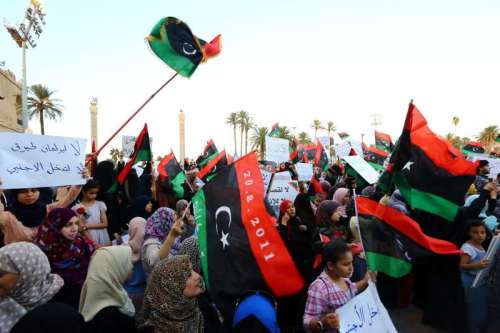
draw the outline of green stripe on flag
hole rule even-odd
[[[390,256],[384,255],[380,253],[365,251],[367,263],[369,269],[375,271],[382,272],[394,278],[398,278],[404,276],[410,272],[412,268],[411,264],[403,260]]]
[[[385,170],[385,167],[382,165],[372,162],[368,162],[376,171],[381,172]]]
[[[184,189],[182,185],[186,180],[185,172],[181,171],[176,176],[171,182],[172,182],[173,189],[177,199],[182,198],[184,197]]]
[[[454,223],[459,207],[452,202],[434,194],[422,191],[411,187],[404,176],[399,172],[397,172],[394,177],[394,181],[403,196],[410,205],[412,209],[417,209],[440,216],[449,221]]]
[[[205,191],[201,190],[196,193],[196,195],[192,198],[195,217],[195,221],[197,226],[198,232],[198,239],[203,275],[205,282],[206,287],[209,288],[208,264],[207,241],[207,235],[206,204],[204,192]]]

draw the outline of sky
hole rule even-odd
[[[220,147],[233,152],[233,133],[224,120],[230,112],[246,110],[259,126],[270,126],[276,122],[313,135],[312,119],[334,122],[339,130],[359,139],[363,133],[367,141],[373,141],[373,128],[370,124],[370,114],[380,114],[381,124],[376,128],[397,138],[400,133],[409,102],[412,98],[433,130],[443,135],[454,130],[451,120],[454,115],[460,118],[457,135],[472,137],[489,125],[500,125],[500,112],[497,100],[500,82],[500,2],[493,0],[421,0],[417,1],[389,0],[281,0],[215,0],[211,1],[177,0],[166,1],[96,0],[79,1],[45,0],[46,25],[36,48],[27,51],[28,85],[42,83],[50,88],[65,106],[64,117],[59,122],[46,121],[46,134],[90,138],[90,99],[97,96],[99,103],[99,140],[101,144],[160,86],[174,73],[149,50],[144,40],[155,23],[163,17],[174,16],[184,20],[198,37],[209,40],[221,32],[223,48],[219,56],[200,66],[191,78],[176,77],[121,133],[136,136],[147,121],[155,156],[178,150],[178,112],[182,109],[186,115],[186,149],[188,157],[196,157],[210,138]],[[0,62],[21,78],[21,52],[4,28],[0,28]],[[0,19],[11,24],[20,24],[29,0],[0,0]],[[34,133],[39,133],[38,119],[29,122]],[[109,147],[122,148],[120,135]]]

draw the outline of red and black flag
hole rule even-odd
[[[378,149],[390,152],[393,150],[393,145],[392,140],[389,134],[383,133],[376,130],[375,131],[375,145]]]
[[[430,255],[457,255],[462,253],[454,243],[430,237],[423,233],[418,223],[406,215],[395,209],[387,207],[367,198],[357,197],[356,201],[361,237],[366,257],[368,268],[374,271],[382,272],[394,278],[402,277],[411,271],[413,259]]]
[[[384,169],[384,163],[387,158],[389,155],[389,153],[374,146],[368,146],[364,152],[365,156],[365,160],[376,170],[379,171],[383,171]]]
[[[276,123],[272,126],[270,133],[269,131],[269,136],[272,137],[278,137],[279,135],[279,125],[280,124]]]
[[[466,143],[461,149],[464,154],[466,154],[466,155],[471,153],[482,154],[486,151],[485,150],[483,146],[480,142],[471,142],[473,141]]]
[[[225,150],[224,150],[214,156],[198,173],[197,177],[206,183],[212,179],[215,175],[217,173],[223,169],[228,166],[228,162]]]
[[[183,185],[186,180],[185,174],[177,160],[173,152],[165,156],[160,162],[158,166],[158,172],[162,181],[167,179],[171,182],[173,191],[174,191],[176,198],[184,198],[184,190]]]
[[[164,62],[178,73],[186,77],[190,77],[194,72],[200,63],[220,53],[221,48],[220,35],[216,36],[209,44],[203,40],[196,37],[191,31],[187,24],[177,18],[171,17],[166,17],[157,22],[146,39],[152,51]]]
[[[316,150],[314,158],[314,166],[318,167],[322,170],[327,170],[329,165],[328,156],[325,150],[323,145],[318,141],[316,146]]]
[[[306,163],[310,162],[314,162],[316,157],[317,145],[313,144],[308,144],[310,145],[303,145],[302,148],[302,155],[300,160]]]
[[[321,194],[325,198],[327,197],[327,193],[326,192],[321,185],[321,184],[317,177],[313,175],[311,179],[307,194],[311,197],[311,200],[314,200],[314,198],[317,194]]]
[[[234,310],[236,298],[248,290],[268,290],[278,297],[295,294],[303,288],[304,282],[275,226],[276,221],[266,207],[263,179],[254,153],[250,153],[227,167],[195,194],[193,201],[196,223],[198,227],[198,238],[204,279],[212,298],[225,317]]]
[[[465,195],[475,178],[476,169],[473,163],[464,159],[462,153],[446,140],[439,137],[427,127],[427,121],[415,106],[410,103],[402,134],[392,154],[386,171],[381,176],[379,183],[382,189],[387,191],[394,182],[411,208],[416,209],[437,215],[451,222],[455,220],[459,207],[463,205]]]
[[[151,161],[152,159],[149,136],[148,131],[147,124],[145,124],[144,127],[137,138],[134,146],[134,150],[130,158],[130,159],[121,171],[118,176],[118,180],[119,184],[123,184],[131,169],[133,165],[141,161]]]
[[[297,139],[295,137],[291,139],[289,151],[290,151],[290,162],[291,160],[294,164],[295,163],[299,162],[299,146],[300,146]]]
[[[196,161],[198,168],[202,168],[214,158],[219,154],[219,152],[213,140],[209,140],[203,151],[202,155],[197,159],[199,160]]]

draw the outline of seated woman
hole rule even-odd
[[[64,286],[55,298],[58,301],[72,306],[77,310],[81,289],[85,280],[90,259],[94,250],[94,245],[90,240],[79,234],[78,225],[79,219],[74,211],[68,208],[58,208],[51,211],[48,215],[44,223],[39,230],[35,242],[45,253],[49,260],[52,272],[60,275],[64,280]]]
[[[128,228],[129,236],[128,245],[132,251],[132,259],[133,267],[132,276],[124,285],[125,289],[134,302],[137,309],[139,309],[142,304],[142,299],[146,286],[146,279],[141,260],[141,250],[144,239],[146,219],[140,217],[134,217],[130,222]]]
[[[60,290],[63,285],[63,280],[57,274],[50,274],[50,266],[46,256],[36,245],[26,242],[17,242],[0,248],[0,332],[9,332],[16,323],[29,311],[51,300],[56,293]]]
[[[86,324],[86,331],[96,333],[111,333],[115,332],[119,333],[136,332],[135,319],[134,321],[135,310],[134,306],[123,285],[132,274],[132,252],[130,246],[112,246],[99,248],[95,253],[91,260],[86,280],[81,293],[79,309],[84,317]]]
[[[148,331],[157,333],[178,332],[200,333],[203,332],[203,317],[198,307],[197,296],[203,292],[204,288],[203,282],[199,274],[194,272],[188,255],[179,255],[174,257],[162,260],[157,264],[152,273],[151,278],[145,293],[143,306],[144,322],[144,331]]]
[[[59,302],[49,302],[32,310],[22,317],[12,329],[9,333],[48,333],[59,332],[84,333],[84,322],[83,318],[79,312],[70,306]]]

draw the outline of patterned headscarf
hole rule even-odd
[[[327,226],[331,225],[331,217],[334,212],[339,208],[339,204],[335,201],[331,200],[325,200],[321,202],[316,211],[315,220],[316,218],[316,224],[319,226]]]
[[[163,260],[155,266],[145,293],[143,306],[145,326],[154,326],[155,332],[164,333],[194,333],[203,332],[203,318],[198,306],[196,297],[191,298],[187,297],[183,294],[187,281],[191,274],[191,266],[189,257],[185,255],[181,255]]]
[[[349,192],[350,191],[346,188],[338,188],[335,192],[333,196],[333,201],[335,201],[340,205],[338,209],[338,210],[342,217],[347,217],[346,208],[347,205],[342,203],[342,202],[345,197]]]
[[[132,260],[134,263],[140,260],[141,256],[141,249],[144,241],[146,220],[141,217],[135,217],[130,221],[128,231],[129,235],[129,239],[128,244],[132,250]]]
[[[53,272],[59,274],[66,282],[70,282],[81,287],[84,283],[91,255],[94,251],[94,247],[91,241],[79,235],[73,240],[66,239],[60,230],[77,214],[69,208],[58,208],[51,211],[45,220],[44,224],[40,227],[35,241],[47,256],[49,260]]]
[[[175,214],[173,210],[169,208],[165,207],[159,207],[147,220],[145,230],[145,240],[152,238],[156,238],[162,243],[167,236],[174,223],[174,218]]]
[[[17,275],[17,281],[14,287],[4,296],[0,296],[0,332],[9,332],[18,320],[25,314],[32,309],[48,302],[63,286],[63,281],[57,274],[50,274],[51,270],[48,259],[44,254],[36,245],[26,242],[16,242],[0,248],[0,271],[9,273],[13,273]]]
[[[192,266],[194,271],[200,274],[201,272],[201,260],[198,239],[196,236],[190,236],[184,240],[181,244],[178,255],[189,255]]]

